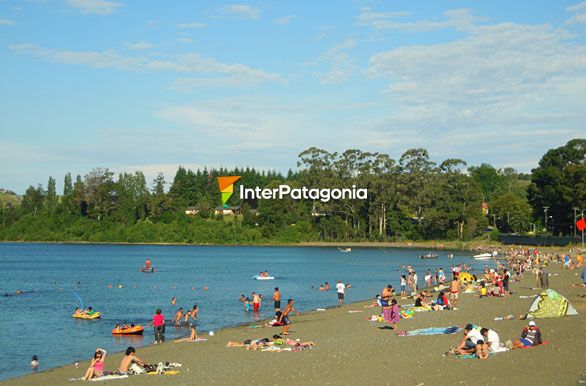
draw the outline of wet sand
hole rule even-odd
[[[463,359],[443,354],[460,340],[462,334],[446,335],[398,337],[392,330],[380,329],[385,323],[366,321],[371,314],[378,312],[379,308],[364,308],[372,302],[361,302],[319,312],[311,312],[292,317],[291,338],[315,341],[315,349],[298,352],[261,352],[247,351],[243,348],[225,348],[226,341],[270,337],[281,330],[276,327],[262,328],[236,327],[219,331],[206,342],[167,343],[140,349],[137,355],[151,364],[161,361],[178,362],[183,364],[179,374],[166,376],[146,375],[131,376],[127,379],[107,381],[108,385],[155,385],[162,384],[185,385],[213,384],[232,385],[257,384],[264,385],[283,384],[296,385],[309,383],[340,385],[450,385],[459,384],[492,385],[496,384],[541,385],[576,385],[580,379],[586,380],[586,324],[583,317],[586,312],[586,288],[572,288],[571,283],[581,283],[581,270],[561,271],[561,264],[552,264],[548,271],[554,275],[549,278],[550,287],[567,297],[581,315],[570,317],[535,320],[549,344],[531,349],[514,350],[492,356],[487,360]],[[518,316],[528,311],[532,298],[520,298],[519,295],[537,295],[541,290],[530,288],[536,284],[533,276],[527,274],[523,282],[510,284],[514,293],[509,299],[499,298],[478,299],[471,294],[460,294],[459,310],[417,313],[413,319],[401,319],[399,330],[458,325],[473,323],[493,329],[499,333],[501,342],[518,338],[527,321],[519,320],[493,321],[494,317],[512,314]],[[82,377],[89,362],[85,361],[78,369],[70,365],[3,382],[8,385],[72,385],[80,383],[69,379]],[[106,370],[116,369],[123,354],[118,353],[109,355],[106,361]],[[351,288],[347,295],[348,300],[353,300]],[[399,303],[413,303],[403,300]]]

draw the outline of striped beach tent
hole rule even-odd
[[[560,317],[570,315],[576,315],[578,314],[576,310],[565,297],[561,295],[554,290],[549,289],[536,296],[530,307],[528,317],[539,318]]]

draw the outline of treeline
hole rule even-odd
[[[19,205],[3,205],[0,209],[0,240],[123,242],[248,243],[274,242],[445,239],[468,240],[488,232],[541,233],[546,219],[549,234],[571,233],[574,216],[572,208],[586,208],[586,139],[575,139],[562,147],[548,151],[529,177],[509,168],[498,170],[487,164],[469,167],[461,159],[448,159],[438,164],[431,161],[426,149],[409,149],[396,161],[386,154],[366,152],[354,149],[338,153],[312,147],[299,154],[296,172],[290,170],[286,175],[247,168],[188,170],[180,166],[169,185],[161,173],[150,185],[142,172],[114,174],[109,169],[97,168],[82,176],[65,175],[62,194],[56,193],[56,180],[50,177],[46,186],[29,186]],[[295,187],[324,188],[368,188],[368,200],[298,201],[290,199],[239,202],[239,187],[275,187],[282,183]],[[217,176],[241,175],[229,203],[243,212],[236,216],[215,214],[221,202]],[[196,215],[185,214],[187,207]],[[543,213],[546,206],[549,212],[546,218]]]

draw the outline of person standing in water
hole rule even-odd
[[[339,303],[339,307],[343,306],[343,302],[344,300],[346,287],[344,283],[343,284],[341,280],[338,280],[336,286],[338,299]]]
[[[197,314],[199,310],[197,305],[194,305],[191,311],[189,311],[185,314],[185,318],[184,322],[187,323],[188,323],[190,318],[191,318],[195,321],[197,321]]]
[[[30,365],[31,367],[31,371],[34,373],[38,371],[39,365],[40,363],[37,355],[34,355],[32,358]]]
[[[260,295],[253,292],[252,294],[253,300],[252,298],[253,304],[253,308],[254,312],[259,312],[259,310],[261,303],[261,299]]]
[[[152,321],[147,326],[153,325],[154,327],[155,340],[155,344],[163,342],[164,336],[163,337],[165,324],[164,316],[162,313],[161,308],[157,309]]]
[[[145,267],[147,270],[151,268],[151,262],[150,258],[147,258],[145,262]]]
[[[276,312],[279,311],[280,311],[281,299],[281,295],[278,287],[275,287],[274,293],[273,295],[274,307]]]

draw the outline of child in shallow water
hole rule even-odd
[[[34,374],[38,369],[39,365],[39,361],[37,356],[35,354],[32,358],[30,365],[31,366],[31,370]]]

